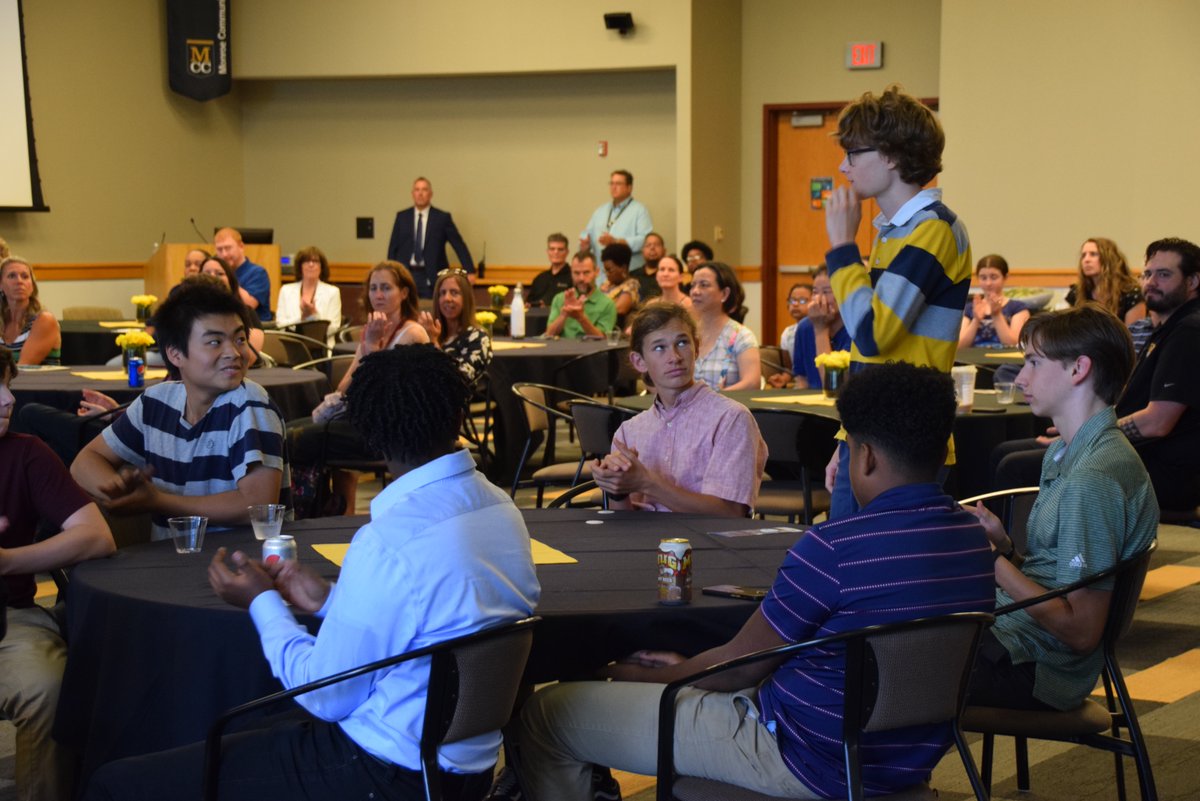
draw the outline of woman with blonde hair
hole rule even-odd
[[[38,287],[30,264],[22,258],[11,256],[0,262],[0,322],[2,326],[2,344],[10,350],[18,365],[59,365],[61,358],[61,330],[58,322],[52,313],[42,308],[38,298]]]
[[[1146,316],[1146,310],[1140,285],[1131,273],[1124,256],[1114,241],[1106,238],[1097,237],[1086,240],[1081,247],[1076,281],[1066,296],[1066,303],[1071,306],[1081,306],[1089,300],[1097,302],[1112,312],[1128,326]]]

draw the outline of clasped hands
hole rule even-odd
[[[272,557],[266,564],[252,559],[240,550],[229,555],[226,548],[222,547],[217,550],[208,568],[209,583],[219,598],[234,606],[246,609],[259,594],[273,589],[278,590],[286,601],[303,612],[314,613],[322,609],[330,590],[330,584],[311,569],[303,566],[296,561]]]
[[[578,294],[574,288],[569,288],[564,293],[564,302],[562,308],[562,313],[578,320],[584,317],[584,298]]]
[[[614,440],[613,450],[602,459],[594,461],[592,465],[592,476],[597,486],[610,495],[627,495],[634,491],[644,493],[650,488],[651,472],[640,462],[636,449],[629,448]]]
[[[95,500],[109,512],[120,513],[134,513],[154,510],[159,490],[151,480],[155,470],[150,466],[139,468],[126,464],[114,470],[111,478],[107,481],[99,484],[96,488],[100,494]]]

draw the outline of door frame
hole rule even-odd
[[[763,104],[763,147],[762,206],[762,253],[760,274],[762,283],[762,325],[764,331],[775,330],[777,324],[776,309],[778,304],[777,289],[777,272],[779,267],[776,257],[778,242],[777,214],[778,210],[778,143],[777,126],[780,117],[794,113],[837,113],[852,101],[828,102]],[[939,98],[919,98],[921,102],[936,112],[939,107]]]

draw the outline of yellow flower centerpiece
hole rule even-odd
[[[129,358],[136,356],[145,361],[147,348],[155,343],[154,337],[143,331],[128,331],[120,334],[116,337],[115,343],[122,351],[123,363],[127,365]]]
[[[498,309],[502,308],[504,298],[508,295],[509,291],[508,287],[504,285],[493,285],[488,287],[487,291],[491,298],[493,308]]]
[[[846,376],[850,363],[850,351],[840,350],[827,353],[817,354],[814,359],[815,365],[824,371],[822,384],[824,395],[831,398],[837,397]]]
[[[134,295],[131,299],[136,311],[136,319],[140,322],[144,322],[148,319],[150,309],[158,300],[157,296],[150,294]]]
[[[484,310],[475,313],[475,322],[479,325],[491,336],[494,324],[497,319],[497,315],[493,312]]]

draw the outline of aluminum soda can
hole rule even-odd
[[[290,535],[281,535],[269,538],[263,542],[262,550],[263,554],[263,563],[268,564],[274,561],[271,557],[279,559],[295,561],[298,557],[295,539]]]
[[[139,388],[144,386],[145,380],[145,363],[142,358],[134,356],[129,358],[127,367],[128,373],[128,386],[132,388]]]
[[[658,589],[659,603],[666,605],[680,605],[690,603],[692,598],[692,551],[689,540],[682,538],[662,539],[659,545],[657,554],[658,574]]]

